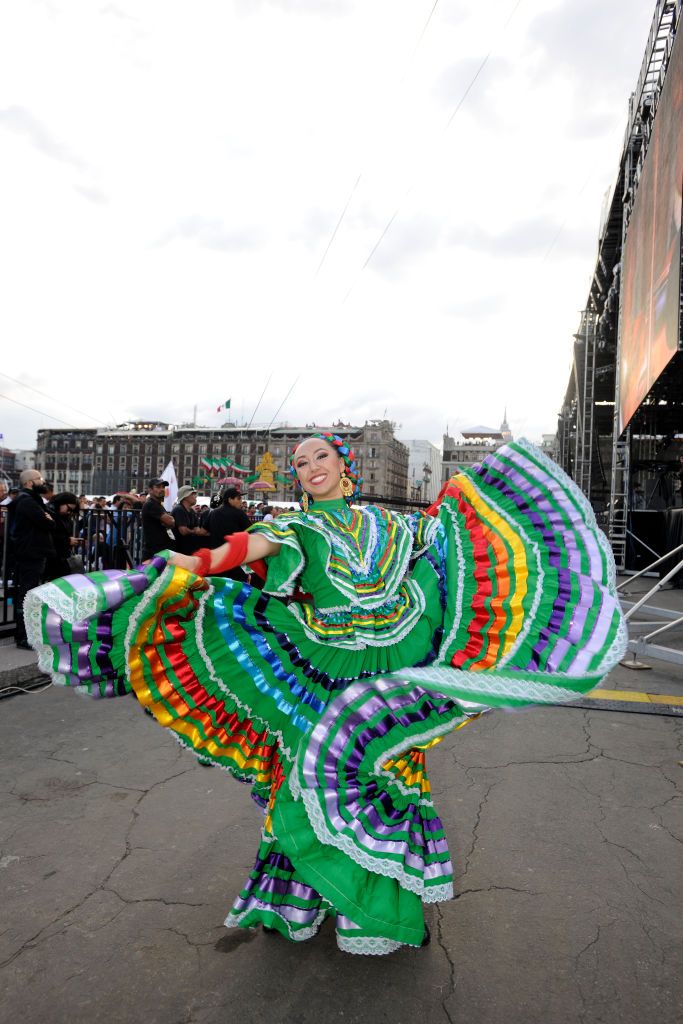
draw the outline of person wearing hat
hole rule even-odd
[[[213,509],[209,515],[208,526],[210,537],[209,548],[214,549],[223,545],[227,536],[246,531],[251,524],[250,519],[242,507],[241,493],[234,487],[228,487],[223,493],[221,505]],[[241,567],[236,567],[219,574],[237,581],[247,582],[247,577]]]
[[[154,478],[149,481],[148,488],[148,497],[143,506],[141,515],[143,532],[143,560],[151,559],[156,552],[170,548],[175,549],[175,540],[171,540],[169,529],[175,527],[175,521],[172,515],[166,512],[163,503],[168,482],[160,478]]]
[[[173,510],[175,545],[176,550],[184,554],[191,555],[202,546],[202,538],[209,536],[209,532],[200,525],[200,518],[194,507],[197,495],[196,489],[189,485],[185,485],[179,488],[176,505]]]

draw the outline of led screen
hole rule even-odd
[[[678,348],[679,334],[680,251],[683,169],[683,29],[677,33],[654,123],[653,131],[642,172],[624,246],[620,339],[619,400],[620,431],[624,430],[648,392]]]

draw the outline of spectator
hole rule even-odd
[[[76,495],[70,492],[63,492],[54,497],[49,508],[55,525],[53,540],[55,551],[54,555],[48,555],[46,565],[45,580],[50,581],[69,574],[77,570],[71,567],[68,560],[74,553],[73,549],[83,543],[82,539],[73,535],[75,517],[78,507],[78,499]]]
[[[274,519],[273,510],[269,505],[264,505],[262,509],[262,522],[272,522]]]
[[[0,513],[0,573],[2,570],[5,547],[4,547],[6,512]],[[9,505],[11,500],[8,495],[7,485],[4,480],[0,480],[0,507]]]
[[[235,487],[229,487],[224,493],[221,506],[211,511],[209,518],[209,532],[210,536],[209,547],[213,549],[220,547],[224,542],[224,538],[232,534],[246,531],[250,525],[250,520],[243,509],[240,495]],[[221,574],[228,578],[244,582],[248,578],[240,567]]]
[[[163,505],[163,501],[168,482],[159,478],[153,478],[148,484],[148,497],[142,508],[143,546],[143,559],[148,560],[157,552],[169,548],[173,549],[175,543],[168,531],[175,526],[175,521],[172,515],[166,512]]]
[[[176,550],[184,554],[191,555],[203,545],[202,538],[209,536],[209,532],[201,526],[199,513],[194,508],[197,495],[196,489],[189,485],[183,485],[178,492],[178,500],[173,510],[174,532],[176,543]]]
[[[23,649],[30,649],[26,634],[23,610],[23,603],[27,592],[40,584],[45,571],[47,558],[56,555],[53,540],[55,525],[49,512],[45,507],[43,499],[47,486],[38,470],[24,470],[20,476],[21,490],[10,508],[10,522],[9,531],[13,549],[15,581],[16,646]]]
[[[50,504],[54,497],[54,486],[52,482],[48,480],[44,481],[45,490],[43,494],[42,499],[45,504]]]

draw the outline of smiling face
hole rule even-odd
[[[344,462],[326,442],[319,438],[309,438],[301,443],[296,450],[293,461],[293,465],[302,487],[316,501],[336,499],[343,497],[339,484],[344,466]]]

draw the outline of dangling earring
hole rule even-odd
[[[342,494],[345,499],[349,499],[354,493],[354,485],[350,478],[346,476],[345,472],[343,470],[340,479],[340,489]]]
[[[309,509],[309,497],[308,492],[304,491],[300,500],[301,507],[304,513],[307,513]]]

